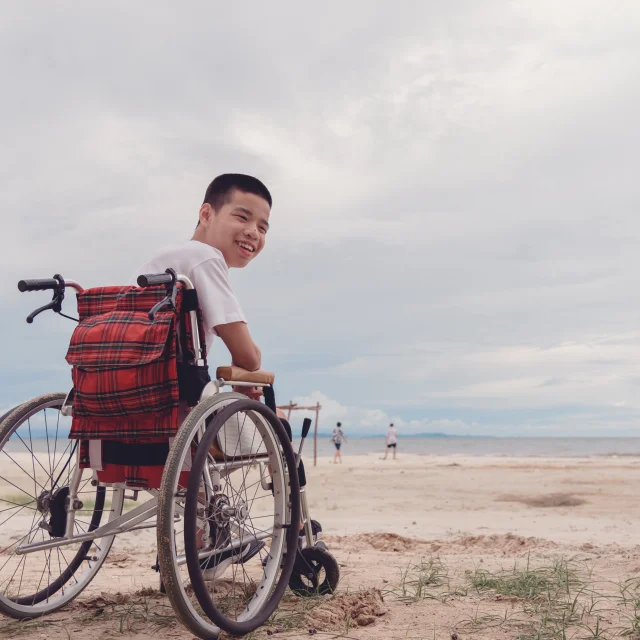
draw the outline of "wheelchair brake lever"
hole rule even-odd
[[[151,322],[155,321],[155,316],[167,303],[172,310],[176,310],[176,300],[178,291],[177,286],[177,273],[172,269],[167,269],[166,273],[172,276],[172,280],[170,284],[165,285],[167,295],[152,308],[148,313],[148,317]]]
[[[45,311],[50,309],[55,310],[58,305],[58,300],[54,300],[39,308],[34,311],[25,319],[28,324],[32,324],[36,316]]]
[[[305,418],[303,422],[303,427],[298,452],[296,456],[296,462],[298,466],[301,458],[302,452],[306,438],[308,435],[312,422],[310,418]]]
[[[149,319],[152,323],[155,319],[155,314],[168,304],[170,307],[175,309],[175,305],[173,303],[171,296],[168,295],[160,301],[149,311],[148,316]]]

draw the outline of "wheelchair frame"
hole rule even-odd
[[[126,482],[99,482],[96,470],[80,467],[80,441],[76,440],[75,465],[69,485],[69,494],[65,500],[66,519],[63,537],[57,537],[41,542],[30,542],[16,546],[15,555],[20,556],[100,539],[110,538],[109,546],[99,566],[82,587],[78,587],[78,594],[90,582],[100,569],[110,550],[113,536],[141,529],[158,528],[160,489],[130,487]],[[76,512],[84,510],[78,492],[85,473],[93,473],[92,486],[110,488],[117,492],[119,502],[112,511],[107,522],[86,533],[74,534]],[[285,510],[283,527],[291,527],[291,501],[294,497],[299,500],[301,520],[304,526],[306,543],[309,548],[315,544],[304,487],[298,488],[298,482],[292,483],[285,464],[284,482],[285,494],[279,499]],[[81,285],[73,280],[64,281],[60,275],[51,280],[31,281],[21,281],[18,288],[22,291],[53,289],[54,294],[52,302],[36,310],[26,319],[30,324],[38,314],[50,309],[60,314],[65,287],[71,287],[79,293],[84,291]],[[227,546],[198,552],[198,560],[205,560],[215,554],[236,550],[254,541],[260,541],[275,537],[273,532],[252,533],[245,530],[245,535],[230,541]],[[201,394],[199,404],[213,396],[220,396],[220,402],[224,405],[224,386],[264,387],[271,386],[264,382],[227,380],[220,378],[206,384]],[[196,310],[189,310],[193,339],[195,359],[192,365],[205,366]],[[221,479],[236,469],[245,466],[246,462],[241,459],[234,462],[217,463],[214,459],[207,464],[215,477]],[[269,490],[269,454],[253,455],[252,464],[258,463],[260,485],[263,490]],[[151,499],[127,512],[121,513],[126,499],[137,500],[140,491],[145,491],[151,495]],[[73,388],[68,393],[59,411],[63,415],[69,417],[73,414]],[[180,281],[187,290],[194,289],[192,282],[185,276],[172,273],[174,286]],[[294,458],[297,467],[300,462],[309,421],[305,426],[299,448]],[[174,521],[178,522],[185,509],[184,504],[179,504],[175,495],[170,498],[174,502],[177,513]],[[296,565],[307,575],[311,569],[306,561],[296,558]],[[214,494],[216,489],[209,474],[205,474],[207,490]],[[157,276],[142,276],[150,280],[141,286],[168,283],[152,281],[163,278]],[[20,407],[0,418],[0,427],[5,424]],[[187,564],[186,553],[176,558],[179,565]],[[203,421],[199,428],[199,437],[203,438],[206,428]],[[168,300],[169,295],[151,311],[153,312]],[[186,420],[179,425],[176,437],[185,424]],[[206,516],[200,516],[198,522],[202,522]],[[235,396],[230,402],[236,401]]]
[[[16,554],[21,555],[33,552],[52,549],[76,543],[88,541],[141,529],[154,528],[157,523],[142,524],[146,520],[157,515],[158,489],[137,489],[130,487],[125,483],[106,483],[93,480],[92,486],[102,486],[125,490],[132,490],[136,496],[128,498],[135,500],[139,491],[145,491],[153,495],[152,499],[137,507],[125,514],[118,516],[89,533],[78,535],[73,534],[75,511],[82,511],[81,502],[78,498],[78,491],[85,469],[80,468],[79,459],[79,448],[76,448],[76,466],[70,488],[70,495],[66,498],[67,504],[67,519],[64,537],[42,543],[34,543],[17,547]],[[222,393],[218,390],[225,386],[268,386],[263,383],[241,383],[219,379],[208,384],[217,386],[217,393]],[[244,466],[243,460],[222,465],[214,463],[213,468],[224,478],[223,472]],[[264,474],[268,460],[266,453],[263,457],[253,456],[260,466],[261,481],[262,487],[266,489]],[[266,539],[269,535],[243,537],[243,544],[256,540]],[[215,550],[219,552],[229,550],[242,545],[238,544],[227,548]],[[204,552],[199,556],[203,559],[215,552]],[[205,397],[203,391],[203,398],[209,397],[213,394],[209,391]],[[304,504],[308,514],[305,498]],[[127,499],[127,495],[123,495],[123,499]],[[68,404],[64,406],[70,408]]]
[[[76,465],[70,487],[70,494],[66,500],[67,519],[64,538],[41,543],[35,543],[17,547],[16,554],[18,555],[55,548],[146,528],[154,528],[157,523],[142,524],[146,520],[157,515],[158,489],[142,489],[153,495],[152,499],[129,512],[119,516],[89,533],[80,535],[74,535],[75,512],[82,510],[77,506],[82,503],[78,498],[78,491],[85,469],[80,468],[80,449],[76,446]],[[221,378],[208,383],[201,394],[200,402],[204,399],[220,393],[223,386],[265,387],[270,385],[262,382],[249,382],[226,380]],[[205,363],[202,351],[196,311],[190,309],[189,313],[193,333],[194,351],[196,355],[195,364],[203,367]],[[71,388],[61,409],[61,414],[71,417],[73,409],[72,396],[74,391]],[[95,477],[91,484],[125,490],[130,489],[126,483],[101,483]],[[184,285],[187,290],[194,290],[193,282],[186,276],[178,274],[176,280]],[[70,286],[80,293],[84,290],[80,284],[73,280],[65,280],[65,286]],[[260,537],[243,537],[243,544],[268,537],[265,533]],[[264,477],[266,455],[264,460],[258,460],[260,466],[261,482]],[[230,465],[214,465],[215,470],[219,473]],[[239,467],[243,466],[242,460],[231,464]],[[220,549],[215,552],[234,549],[231,545],[228,549]],[[204,560],[207,556],[206,551],[200,557]],[[137,494],[141,489],[132,489]],[[313,544],[310,537],[307,544]],[[304,442],[300,446],[299,457]],[[307,511],[306,499],[304,505]],[[234,546],[242,546],[238,543]]]

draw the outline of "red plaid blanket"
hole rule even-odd
[[[75,389],[74,411],[70,437],[80,439],[109,439],[132,440],[174,436],[178,427],[179,389],[178,385],[177,356],[178,343],[177,326],[179,314],[167,308],[157,313],[153,323],[147,318],[148,311],[166,295],[164,287],[141,288],[133,287],[103,287],[86,290],[78,295],[79,323],[72,336],[66,359],[73,367],[72,376]],[[186,344],[190,344],[190,327],[186,326]],[[182,300],[182,290],[178,295],[177,306],[179,311]]]

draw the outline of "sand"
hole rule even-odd
[[[543,459],[492,457],[435,457],[400,454],[396,461],[373,455],[350,457],[346,450],[343,465],[334,465],[329,458],[320,458],[315,468],[307,461],[309,503],[313,517],[323,524],[325,540],[340,564],[341,580],[337,594],[303,606],[292,595],[284,598],[281,618],[251,637],[344,637],[376,640],[384,638],[459,639],[532,638],[537,624],[539,628],[544,597],[530,599],[477,587],[478,576],[527,572],[539,577],[558,565],[559,559],[568,562],[575,580],[585,584],[602,607],[595,605],[567,626],[566,637],[640,638],[640,633],[624,635],[638,621],[632,601],[640,582],[640,549],[637,532],[640,517],[640,501],[634,496],[640,483],[640,458]],[[52,621],[21,624],[0,617],[0,637],[69,638],[135,637],[139,639],[193,637],[180,626],[172,624],[166,601],[157,591],[158,575],[150,569],[155,560],[153,531],[139,531],[117,538],[107,563],[90,586],[72,606],[51,616]],[[292,610],[298,614],[294,625],[284,615]],[[597,625],[597,636],[589,635],[586,629]]]

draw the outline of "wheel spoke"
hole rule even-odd
[[[52,463],[55,467],[55,463],[57,447],[58,436],[60,417],[61,413],[62,412],[58,411],[56,423],[56,433],[54,443],[54,450],[53,461]],[[52,477],[54,472],[52,468],[51,475]]]
[[[58,562],[59,572],[61,576],[63,574],[60,561],[60,551],[59,547],[56,547],[57,558]],[[62,596],[64,596],[64,592],[65,586],[63,583],[62,588]]]
[[[21,538],[15,541],[7,547],[0,549],[0,555],[5,554],[11,547],[18,546],[28,537],[33,533],[35,538],[35,533],[37,533],[39,528],[39,523],[33,526],[33,519],[32,522],[32,528]],[[0,572],[11,559],[14,554],[12,554],[5,562],[0,568]],[[32,542],[32,538],[29,538],[28,544]]]
[[[26,506],[25,504],[24,506],[20,507],[16,512],[12,514],[7,518],[1,522],[0,521],[0,526],[4,525],[7,522],[16,515],[23,510]]]
[[[43,411],[45,426],[45,431],[47,443],[47,450],[49,463],[50,477],[52,476],[52,468],[50,448],[49,441],[48,427],[47,416],[47,412],[46,407]]]
[[[26,565],[26,561],[27,555],[23,556],[21,560],[22,564],[22,570],[20,580],[18,587],[17,597],[21,596],[20,595],[20,591],[21,589],[24,576],[24,569]]]
[[[36,510],[35,508],[27,506],[37,501],[34,499],[30,500],[30,502],[26,503],[16,503],[0,498],[0,502],[4,502],[14,506],[4,509],[0,510],[0,514],[4,511],[6,511],[16,507],[24,507]]]
[[[51,579],[51,559],[52,549],[50,549],[49,551],[48,549],[47,564],[48,579],[47,584],[47,603],[49,600],[50,591]]]
[[[26,470],[8,453],[2,449],[2,453],[8,457],[25,475],[34,481],[34,486],[39,485],[44,492],[45,488],[40,482],[38,482],[35,476],[30,476]]]
[[[40,589],[40,586],[46,570],[47,568],[47,564],[46,562],[43,568],[38,585],[36,589],[36,593],[38,593]],[[42,541],[45,542],[44,533],[43,531],[42,534]]]
[[[31,454],[34,478],[35,480],[35,463],[37,462],[40,467],[47,476],[47,480],[51,480],[51,476],[40,462],[36,454],[33,450],[33,444],[31,449],[16,430],[14,433],[23,444],[27,450]],[[29,425],[29,434],[30,432],[30,423]],[[31,434],[30,437],[31,440]]]
[[[56,463],[52,472],[52,477],[56,472],[64,457],[71,446],[76,447],[75,443],[78,442],[74,440],[70,440],[61,455],[60,459],[57,464]],[[54,485],[57,485],[57,481],[60,477],[59,475]],[[70,455],[71,457],[73,454],[73,450]]]
[[[28,493],[23,489],[17,486],[17,485],[10,481],[6,478],[2,476],[0,476],[0,480],[2,480],[12,486],[32,499],[33,500],[31,501],[36,500],[35,492],[33,495]]]
[[[23,554],[18,554],[18,548],[35,543],[57,542],[47,529],[51,515],[52,503],[41,497],[43,492],[68,486],[76,467],[77,440],[69,439],[58,447],[58,441],[65,432],[66,422],[58,410],[63,401],[56,393],[25,403],[13,411],[11,420],[4,421],[0,441],[5,443],[0,449],[5,454],[0,456],[0,484],[16,495],[0,495],[0,600],[9,613],[15,605],[16,611],[23,615],[33,609],[33,617],[53,611],[68,602],[80,592],[94,576],[105,557],[113,537],[107,537],[109,546],[94,540],[82,542],[73,539],[70,545],[30,551]],[[81,474],[77,496],[87,504],[81,512],[74,515],[74,537],[98,526],[104,512],[114,513],[121,502],[122,489],[96,489],[90,486],[91,478]],[[21,529],[25,533],[16,540],[6,539]],[[16,443],[17,448],[6,445]]]
[[[7,584],[7,589],[11,584],[15,575],[26,558],[26,556],[23,556],[17,566],[9,580]]]
[[[70,568],[70,564],[65,555],[62,547],[59,547],[60,552],[63,558],[66,563],[66,567],[65,571]],[[72,576],[74,580],[75,584],[79,584],[74,571],[74,573]]]

